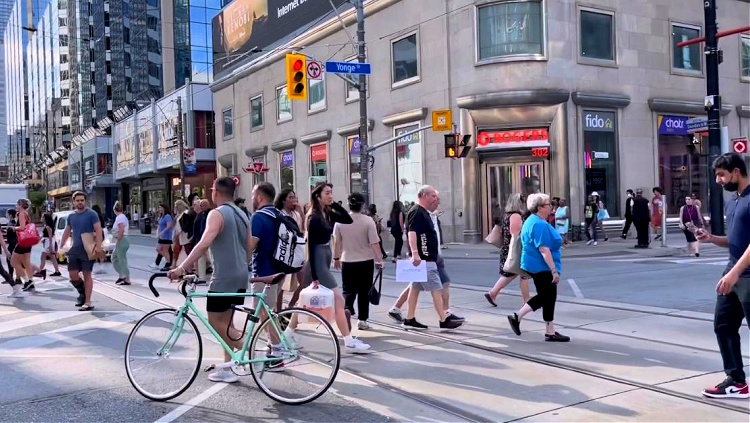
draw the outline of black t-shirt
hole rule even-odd
[[[406,226],[408,232],[416,232],[417,238],[417,247],[420,258],[426,261],[433,262],[437,261],[439,250],[437,233],[432,221],[430,214],[427,210],[419,205],[416,205],[408,212]]]

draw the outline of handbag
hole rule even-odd
[[[381,297],[383,272],[382,268],[380,268],[374,279],[371,287],[368,293],[369,302],[373,305],[379,305]],[[379,284],[377,288],[375,287],[376,283]]]
[[[496,224],[485,239],[485,243],[486,242],[494,246],[499,249],[503,246],[503,231],[501,226]]]
[[[611,217],[610,216],[606,208],[603,208],[599,210],[597,218],[599,221],[603,221],[608,219]]]
[[[28,223],[23,231],[18,231],[17,234],[18,242],[18,246],[24,248],[30,248],[34,246],[39,243],[41,239],[36,229],[36,225],[32,223]]]
[[[527,275],[521,268],[521,261],[522,245],[520,236],[512,235],[508,255],[503,267],[503,272],[519,275]]]

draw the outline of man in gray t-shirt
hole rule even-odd
[[[93,288],[93,280],[91,275],[94,261],[89,258],[82,239],[83,234],[94,234],[95,245],[101,245],[103,238],[102,228],[97,214],[86,207],[86,195],[82,192],[75,192],[72,197],[75,209],[75,213],[69,215],[66,228],[62,236],[60,245],[65,246],[68,239],[72,234],[72,245],[68,253],[68,269],[71,283],[79,294],[76,305],[83,311],[92,310],[91,299]],[[80,279],[79,272],[83,272],[83,280]]]

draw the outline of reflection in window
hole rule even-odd
[[[613,16],[609,14],[585,10],[581,10],[580,23],[581,56],[585,58],[608,60],[614,60],[614,53],[615,49],[614,42],[614,33]]]
[[[233,113],[232,109],[227,109],[222,112],[223,117],[224,139],[231,138],[233,135]]]
[[[543,55],[543,41],[542,1],[505,2],[478,7],[478,59],[482,60],[500,57],[518,55]]]
[[[617,190],[617,175],[616,134],[614,129],[609,132],[584,130],[584,158],[586,195],[596,190],[611,216],[618,216],[619,204],[619,196]]]
[[[750,37],[744,36],[740,36],[741,50],[741,56],[740,60],[741,68],[741,74],[742,78],[746,79],[750,79]]]
[[[280,177],[280,190],[287,188],[294,189],[294,154],[292,150],[288,150],[280,153],[279,157]]]
[[[308,111],[312,112],[326,108],[326,102],[325,79],[316,80],[308,79],[309,84],[308,97]]]
[[[286,85],[276,88],[277,100],[277,121],[280,122],[291,120],[293,116],[292,113],[292,105],[287,95],[287,89]]]
[[[678,43],[692,39],[700,36],[700,29],[696,27],[687,26],[679,24],[672,24],[673,68],[691,71],[701,71],[701,50],[700,43],[680,48],[676,46]]]
[[[258,96],[250,99],[251,115],[251,128],[258,128],[263,126],[263,109],[262,96]]]
[[[362,178],[360,165],[361,161],[361,155],[359,136],[351,136],[347,138],[347,150],[349,154],[349,159],[350,193],[362,192]]]
[[[405,204],[411,204],[417,201],[417,193],[420,187],[424,184],[422,176],[422,157],[421,134],[418,132],[413,134],[404,136],[396,141],[396,176],[398,199]],[[398,136],[405,133],[419,128],[419,122],[405,126],[394,128],[394,135]]]
[[[418,78],[418,59],[417,34],[415,33],[392,43],[393,71],[393,84]]]
[[[253,184],[253,186],[266,181],[266,173],[261,172],[257,172],[252,174]],[[262,156],[256,156],[252,157],[252,162],[255,163],[265,163],[265,156],[261,155]]]

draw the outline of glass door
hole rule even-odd
[[[546,186],[546,180],[544,172],[544,162],[515,162],[499,164],[488,164],[486,171],[487,178],[486,185],[486,193],[485,234],[489,233],[492,227],[500,222],[505,212],[505,207],[508,197],[514,193],[520,193],[525,197],[534,193],[545,192]]]
[[[490,227],[496,224],[499,224],[504,212],[505,205],[509,196],[514,192],[513,181],[513,164],[508,165],[492,165],[488,166],[488,199],[490,223]]]

